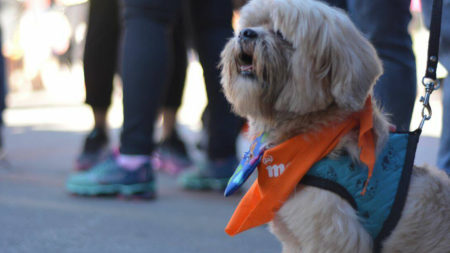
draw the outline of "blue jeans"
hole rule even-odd
[[[443,116],[442,129],[438,154],[437,167],[446,171],[449,176],[450,174],[450,78],[448,75],[443,84]],[[449,72],[450,70],[450,0],[443,0],[443,4],[442,15],[439,60]],[[432,0],[423,0],[422,3],[424,16],[426,25],[429,26],[431,17]]]
[[[125,154],[149,154],[153,149],[153,127],[158,110],[165,96],[166,89],[177,60],[172,44],[176,22],[182,12],[182,0],[124,0],[124,24],[122,65],[124,120],[120,151]],[[220,59],[220,53],[225,44],[227,39],[233,35],[231,24],[232,9],[231,1],[219,0],[197,0],[190,1],[191,5],[194,43],[194,47],[198,53],[204,72],[210,116],[207,130],[209,138],[208,155],[210,159],[219,159],[235,155],[235,141],[240,129],[241,120],[232,114],[230,106],[221,91],[220,79],[220,72],[217,67]]]
[[[409,10],[410,0],[324,0],[329,3],[345,9],[354,23],[371,42],[374,46],[383,64],[384,72],[374,87],[374,96],[381,106],[383,110],[389,117],[391,122],[397,126],[397,130],[402,131],[408,131],[411,120],[416,94],[416,75],[415,58],[412,49],[412,41],[407,29],[409,23],[411,19],[411,15]]]
[[[441,169],[445,170],[450,177],[450,118],[450,80],[446,80],[443,86],[443,116],[442,129],[439,148],[438,155],[437,166]],[[446,78],[449,79],[449,77]]]

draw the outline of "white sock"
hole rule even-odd
[[[123,154],[119,154],[116,159],[117,163],[122,167],[123,167],[128,170],[132,171],[137,169],[143,164],[150,161],[150,156],[146,155],[135,155]]]

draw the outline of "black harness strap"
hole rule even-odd
[[[317,187],[326,190],[330,191],[338,195],[344,199],[357,211],[357,206],[356,202],[352,196],[344,187],[337,183],[330,180],[319,177],[309,175],[305,175],[300,182],[300,184]]]
[[[383,226],[380,232],[374,241],[373,252],[377,253],[381,252],[383,240],[387,238],[391,233],[398,223],[400,218],[407,198],[410,181],[418,142],[420,137],[421,131],[419,128],[418,130],[409,133],[407,148],[405,156],[405,160],[404,165],[401,176],[394,202],[390,212],[386,220],[384,221]]]

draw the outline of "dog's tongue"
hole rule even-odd
[[[243,72],[251,72],[253,70],[253,66],[251,65],[247,65],[243,66],[240,66],[240,70]]]

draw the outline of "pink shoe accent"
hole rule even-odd
[[[154,170],[169,174],[169,175],[174,176],[178,175],[179,173],[183,171],[188,167],[190,166],[190,163],[184,163],[175,161],[174,159],[169,156],[167,156],[163,155],[158,152],[155,152],[152,157],[151,161],[152,161],[153,168]]]
[[[112,148],[112,152],[114,156],[114,157],[118,157],[120,155],[120,151],[118,146]]]

